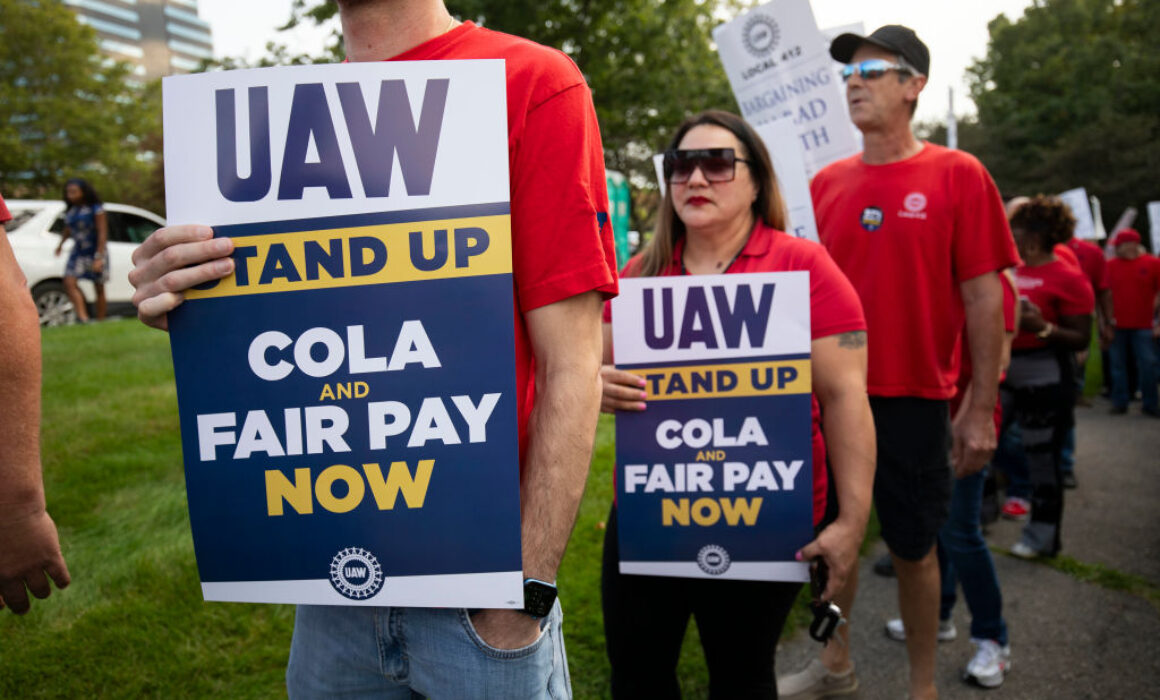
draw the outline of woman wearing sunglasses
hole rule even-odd
[[[856,292],[822,246],[784,234],[785,213],[770,159],[758,135],[739,116],[711,110],[682,122],[663,158],[667,186],[655,233],[642,253],[628,261],[622,276],[659,276],[808,270],[810,274],[812,331],[814,516],[818,537],[798,554],[803,560],[824,559],[831,572],[822,599],[834,600],[856,572],[857,555],[869,513],[875,454],[874,436],[866,389],[865,322]],[[709,669],[711,698],[776,698],[774,652],[782,627],[801,585],[797,583],[642,576],[619,574],[615,504],[606,529],[602,582],[606,645],[612,668],[613,697],[678,698],[680,694],[675,669],[690,614],[696,621]],[[646,411],[648,397],[641,379],[613,367],[610,305],[605,308],[602,411]]]

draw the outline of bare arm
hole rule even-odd
[[[46,598],[51,592],[46,572],[61,589],[69,584],[69,574],[60,550],[56,528],[46,511],[39,448],[41,369],[39,320],[37,313],[2,226],[0,226],[0,329],[0,392],[0,464],[0,609],[6,604],[17,615],[26,612],[30,605],[26,588],[39,598]]]
[[[972,474],[982,469],[994,452],[996,441],[993,424],[993,411],[997,397],[1004,330],[1002,306],[1003,292],[997,272],[990,272],[963,282],[960,286],[966,315],[966,327],[973,370],[969,396],[952,427],[953,443],[952,463],[958,476]]]
[[[97,235],[96,259],[94,261],[94,271],[99,272],[103,267],[105,263],[105,257],[107,253],[108,229],[108,223],[106,213],[102,211],[96,215],[95,220]]]
[[[829,601],[841,590],[856,564],[869,516],[876,462],[876,437],[866,389],[867,357],[865,331],[857,331],[815,339],[811,345],[813,388],[822,410],[823,432],[839,506],[838,518],[823,530],[815,540],[800,551],[803,561],[822,556],[830,570],[827,588],[821,598]]]
[[[521,515],[524,576],[551,582],[556,580],[556,574],[572,530],[587,478],[600,402],[600,372],[602,351],[601,298],[597,292],[588,292],[528,312],[526,319],[536,361],[536,396],[529,422],[529,438],[521,489]],[[472,619],[481,638],[499,648],[516,648],[532,642],[539,633],[538,622],[519,611],[490,610],[475,614]]]

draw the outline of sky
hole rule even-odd
[[[810,0],[816,22],[820,28],[859,23],[869,32],[884,24],[903,24],[913,28],[930,49],[932,54],[930,79],[919,104],[917,118],[921,120],[944,119],[948,109],[948,88],[954,88],[954,111],[960,115],[974,113],[974,107],[967,94],[965,71],[973,60],[985,54],[988,40],[987,23],[1001,12],[1014,21],[1033,0],[876,0]],[[238,56],[254,60],[265,54],[264,46],[269,40],[288,44],[292,52],[317,53],[324,44],[330,28],[300,27],[287,33],[275,30],[290,16],[291,0],[199,0],[200,16],[212,24],[217,57]]]

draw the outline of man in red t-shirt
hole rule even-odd
[[[617,283],[600,137],[590,91],[576,65],[559,51],[453,19],[440,0],[338,0],[349,61],[495,59],[506,60],[513,265],[516,305],[515,357],[520,428],[522,535],[526,606],[524,611],[299,606],[287,677],[290,696],[412,692],[431,697],[533,697],[570,695],[554,582],[584,488],[600,401],[601,302],[616,293]],[[182,302],[181,290],[233,273],[232,240],[212,238],[208,226],[173,226],[154,233],[134,254],[133,284],[140,319],[165,329],[167,312]]]
[[[69,575],[60,548],[56,528],[46,509],[41,470],[39,442],[41,371],[40,332],[38,314],[7,238],[4,225],[13,218],[0,195],[0,329],[0,392],[0,444],[4,446],[0,458],[0,513],[0,608],[7,607],[17,614],[24,614],[30,608],[29,591],[39,599],[50,595],[49,576],[61,589],[69,584]]]
[[[963,476],[981,470],[996,445],[993,423],[1003,339],[1002,288],[997,271],[1016,265],[1017,256],[997,189],[982,165],[970,155],[916,140],[909,126],[918,97],[927,82],[930,52],[910,28],[890,24],[865,37],[846,33],[831,43],[830,56],[843,63],[851,118],[864,136],[864,152],[827,166],[810,185],[821,240],[860,294],[868,322],[869,364],[868,386],[878,439],[878,469],[875,482],[875,499],[884,537],[893,555],[910,664],[910,698],[935,698],[934,665],[939,606],[939,575],[934,543],[948,512],[952,476],[948,447],[955,472]],[[947,402],[954,395],[959,366],[955,348],[965,326],[969,331],[969,351],[974,369],[969,402],[951,426]],[[813,672],[816,682],[808,686],[801,674],[778,680],[784,696],[821,697],[831,680]],[[851,666],[847,650],[825,648],[822,660],[830,676],[842,675]]]
[[[1112,414],[1126,414],[1129,401],[1127,375],[1127,348],[1131,347],[1135,357],[1144,414],[1160,418],[1153,338],[1160,337],[1160,327],[1156,323],[1156,312],[1160,304],[1160,260],[1141,251],[1139,233],[1133,229],[1125,229],[1117,233],[1114,239],[1116,257],[1107,262],[1107,272],[1112,299],[1114,336],[1109,350],[1112,379]]]

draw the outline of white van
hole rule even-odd
[[[64,231],[64,203],[58,200],[5,200],[13,219],[4,224],[17,261],[25,276],[37,307],[42,326],[66,325],[76,321],[76,313],[64,289],[63,273],[73,241],[66,242],[60,256],[53,255]],[[127,205],[104,203],[109,228],[107,250],[110,269],[108,282],[105,286],[109,315],[135,315],[131,300],[133,289],[126,276],[132,267],[131,257],[133,250],[155,230],[165,225],[164,219],[148,211]],[[95,300],[95,290],[91,281],[81,279],[78,286],[91,308]]]

